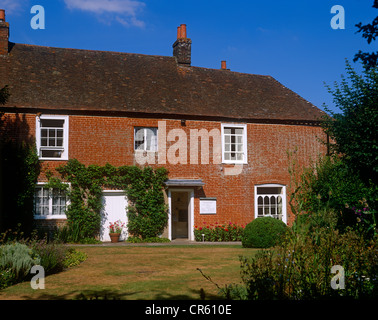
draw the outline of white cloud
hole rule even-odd
[[[108,23],[114,20],[126,26],[144,27],[144,22],[138,19],[137,15],[142,9],[145,5],[143,2],[134,0],[64,0],[65,3],[68,9],[73,10],[80,10],[90,12],[96,14],[101,21],[105,21],[104,18],[105,17]]]
[[[12,15],[16,14],[21,11],[24,11],[25,9],[26,3],[27,5],[29,1],[27,0],[0,0],[0,9],[5,9],[7,15],[8,14],[12,14]],[[30,7],[27,8],[30,10]]]

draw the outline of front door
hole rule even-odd
[[[189,193],[186,191],[171,191],[171,203],[172,225],[172,239],[179,238],[189,238]]]
[[[127,226],[127,213],[126,215],[127,200],[124,192],[120,191],[111,191],[103,191],[102,202],[103,206],[101,218],[100,240],[104,242],[110,241],[109,230],[109,223],[113,223],[119,220]],[[119,239],[124,241],[127,237],[127,230],[128,229],[124,228]]]

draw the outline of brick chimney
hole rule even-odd
[[[182,66],[191,66],[191,43],[192,43],[191,39],[187,38],[186,26],[185,24],[181,24],[177,29],[177,39],[173,45],[173,56],[177,58],[177,63]]]
[[[0,9],[0,56],[4,55],[8,55],[8,51],[9,45],[8,41],[9,39],[9,22],[8,24],[5,20],[5,11],[4,9]]]

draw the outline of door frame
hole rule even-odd
[[[125,198],[125,201],[126,205],[124,209],[125,210],[126,218],[126,223],[128,222],[127,211],[126,207],[128,202],[127,196],[125,191],[123,190],[102,190],[101,201],[103,201],[103,199],[106,195],[117,196],[121,196]],[[107,224],[105,227],[104,223],[110,221],[107,219],[103,220],[104,216],[103,215],[103,210],[105,210],[106,205],[102,208],[101,213],[101,226],[99,230],[103,229],[103,233],[104,235],[108,227]],[[128,237],[128,233],[127,226],[123,231],[123,236]],[[100,241],[104,242],[103,238],[101,238],[102,233],[100,232]],[[125,240],[127,239],[122,239]]]
[[[194,241],[194,189],[190,188],[183,188],[185,189],[179,188],[169,188],[168,191],[168,205],[169,209],[168,218],[168,239],[172,241],[172,192],[187,192],[188,194],[189,199],[188,210],[188,240]]]

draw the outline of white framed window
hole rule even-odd
[[[35,189],[34,198],[34,219],[66,219],[66,209],[68,204],[68,200],[65,191],[57,188],[49,188],[45,187],[43,183],[38,183]]]
[[[36,142],[39,158],[42,160],[68,160],[68,135],[69,117],[67,116],[46,115],[36,116]]]
[[[246,125],[234,124],[221,124],[222,144],[222,163],[247,163],[247,129]]]
[[[262,217],[270,216],[277,219],[281,220],[286,223],[287,222],[286,211],[286,186],[278,184],[265,184],[261,185],[255,185],[255,218]]]
[[[157,143],[158,139],[157,136],[158,132],[158,128],[150,127],[135,127],[134,130],[134,149],[140,151],[157,151]]]

